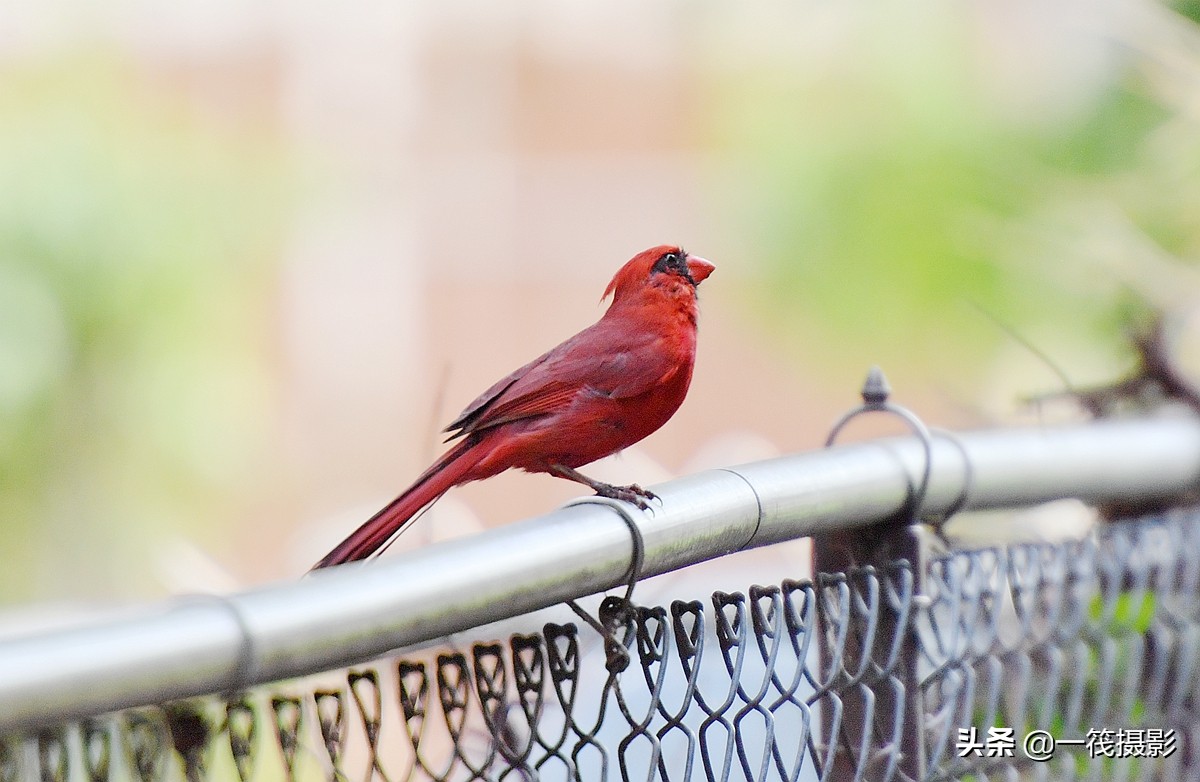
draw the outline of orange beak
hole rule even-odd
[[[687,264],[689,272],[695,284],[697,285],[709,276],[715,269],[715,265],[704,259],[697,256],[688,255],[687,260]]]

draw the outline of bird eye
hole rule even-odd
[[[656,273],[671,271],[687,275],[687,267],[682,253],[672,251],[664,254],[656,261],[652,271]]]

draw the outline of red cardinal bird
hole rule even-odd
[[[617,272],[603,294],[613,300],[601,320],[499,381],[470,404],[444,431],[461,440],[415,480],[414,484],[362,525],[314,566],[314,570],[366,558],[384,546],[410,519],[452,487],[495,475],[510,468],[548,473],[590,486],[598,495],[630,501],[644,508],[651,493],[635,485],[620,488],[583,476],[575,469],[628,447],[660,428],[682,404],[693,373],[697,328],[696,286],[713,272],[714,265],[675,246],[658,246],[637,254]]]

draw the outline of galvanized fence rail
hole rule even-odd
[[[616,503],[586,500],[545,516],[395,558],[228,597],[184,598],[114,622],[55,631],[0,643],[0,782],[22,779],[729,779],[1194,778],[1200,650],[1200,538],[1192,511],[1143,512],[1139,520],[1105,523],[1084,540],[942,553],[914,515],[938,519],[958,509],[1018,507],[1070,496],[1108,507],[1155,508],[1194,490],[1200,480],[1200,423],[1191,418],[1159,419],[890,439],[698,474],[654,488],[663,505],[644,513]],[[641,577],[664,573],[728,553],[810,535],[816,538],[819,576],[657,607],[609,600],[602,612],[609,648],[592,629],[561,621],[499,642],[414,652],[379,662],[383,654],[624,584],[637,551],[629,525],[640,531]]]

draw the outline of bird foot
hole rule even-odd
[[[650,491],[642,488],[637,484],[631,484],[627,486],[619,486],[608,484],[599,483],[594,487],[598,496],[624,501],[634,505],[642,510],[647,510],[650,506],[648,501],[659,499],[657,495]]]

